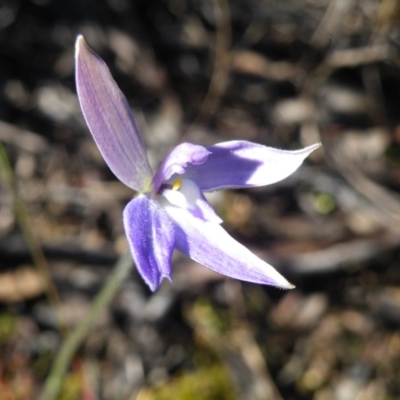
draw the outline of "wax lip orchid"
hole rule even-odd
[[[108,166],[121,181],[139,194],[126,205],[123,214],[123,222],[133,259],[142,277],[153,291],[159,287],[164,277],[171,279],[171,257],[175,248],[197,262],[221,274],[245,281],[271,285],[288,289],[294,287],[271,266],[256,256],[232,238],[221,226],[221,221],[202,193],[225,188],[242,188],[268,185],[280,181],[295,172],[309,154],[320,146],[316,144],[297,151],[280,150],[245,141],[233,141],[223,142],[207,148],[189,143],[183,143],[174,148],[166,157],[154,175],[149,164],[143,142],[126,99],[113,79],[104,61],[86,45],[83,36],[78,36],[76,43],[76,79],[77,91],[83,115],[97,145]]]

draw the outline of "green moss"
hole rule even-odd
[[[14,331],[16,325],[17,319],[16,315],[11,314],[8,313],[4,314],[0,314],[0,346],[4,345],[11,337]]]
[[[385,156],[385,160],[389,165],[396,166],[400,164],[400,147],[397,145],[393,146],[390,146],[387,150]]]
[[[195,323],[200,329],[206,333],[208,337],[220,337],[227,332],[228,332],[232,324],[231,318],[228,311],[224,312],[220,310],[217,312],[210,301],[204,299],[200,299],[200,300],[196,302],[192,309],[191,313]]]
[[[330,195],[326,193],[317,193],[319,194],[315,194],[315,202],[314,204],[316,211],[320,213],[325,215],[329,214],[335,210],[336,206],[336,204],[334,198]]]
[[[230,378],[223,366],[217,365],[206,368],[200,368],[197,372],[184,374],[161,387],[148,392],[148,400],[231,400],[237,398],[234,391]]]
[[[258,317],[265,315],[265,311],[268,307],[269,300],[267,297],[263,287],[261,286],[254,286],[248,291],[244,292],[244,296],[246,307],[246,312],[252,316]]]
[[[51,351],[45,351],[40,354],[33,362],[31,367],[33,372],[37,378],[42,379],[44,379],[48,373],[54,357],[54,353]]]
[[[65,378],[63,382],[61,392],[57,400],[82,400],[82,380],[81,376],[77,373],[69,373]]]
[[[229,400],[236,399],[235,388],[221,358],[220,350],[228,340],[225,335],[230,332],[233,321],[229,311],[225,310],[216,309],[212,303],[207,299],[198,299],[193,306],[187,309],[186,314],[195,332],[196,344],[193,350],[192,359],[197,368],[195,371],[182,373],[182,375],[175,377],[159,388],[153,388],[147,389],[139,396],[140,400]]]

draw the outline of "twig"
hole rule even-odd
[[[44,138],[37,134],[28,130],[19,128],[14,125],[0,120],[0,139],[2,142],[9,143],[21,149],[30,153],[34,153],[38,154],[47,151],[49,148],[47,141]]]
[[[57,355],[45,384],[43,391],[37,400],[52,400],[56,398],[60,390],[63,379],[70,364],[78,348],[81,344],[90,330],[94,322],[99,315],[110,302],[119,287],[127,276],[132,266],[131,254],[127,253],[120,258],[111,275],[93,302],[87,314],[72,332],[64,342]]]
[[[348,12],[351,5],[351,3],[346,0],[332,0],[329,4],[323,16],[320,20],[320,22],[311,39],[310,44],[318,47],[322,47],[326,46],[329,42],[334,37],[342,23],[344,15]]]
[[[400,242],[399,237],[389,232],[378,238],[354,240],[347,242],[334,244],[327,248],[303,254],[296,254],[281,260],[282,264],[284,264],[283,271],[299,276],[304,275],[323,274],[340,270],[350,266],[364,266],[370,259],[375,259],[378,255],[398,247]]]
[[[216,19],[215,54],[214,68],[209,88],[205,98],[201,106],[196,119],[200,120],[216,111],[221,99],[222,94],[224,93],[228,84],[231,61],[230,49],[231,43],[230,13],[229,8],[229,4],[227,0],[213,0],[215,19]]]

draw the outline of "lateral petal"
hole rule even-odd
[[[102,59],[88,47],[82,36],[78,36],[76,43],[76,81],[78,97],[86,122],[101,153],[109,167],[119,180],[136,191],[142,191],[150,182],[152,173],[143,143],[127,100],[112,77],[108,68]]]
[[[155,291],[160,285],[164,277],[171,279],[171,259],[175,244],[175,228],[170,218],[161,205],[154,199],[147,195],[140,195],[129,202],[125,208],[123,214],[123,222],[133,259],[139,272],[152,291]]]
[[[239,188],[265,186],[283,180],[297,170],[304,160],[309,154],[320,146],[320,144],[315,144],[302,149],[293,151],[281,150],[246,141],[230,141],[217,144],[206,149],[211,153],[208,157],[206,162],[198,165],[188,164],[184,177],[195,181],[202,191],[211,191],[226,188]]]
[[[285,289],[289,289],[294,287],[279,273],[270,265],[263,261],[234,239],[218,224],[200,219],[195,217],[188,211],[184,209],[169,205],[165,205],[165,209],[175,224],[176,240],[176,248],[187,256],[212,270],[229,277],[245,281],[276,286]]]

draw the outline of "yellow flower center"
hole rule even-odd
[[[179,178],[172,184],[171,189],[176,191],[180,189],[182,184],[182,180],[183,179]]]

